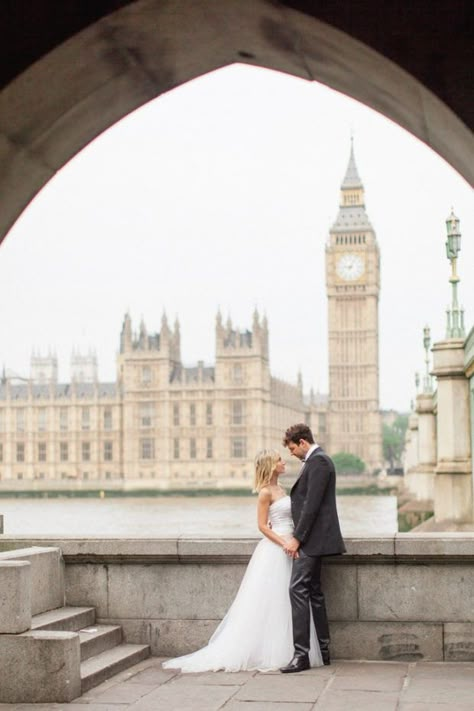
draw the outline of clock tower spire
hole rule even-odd
[[[380,257],[375,232],[366,213],[364,189],[356,164],[352,137],[350,157],[341,187],[339,211],[330,232],[326,248],[326,277],[328,304],[329,355],[329,392],[328,415],[329,446],[331,453],[346,452],[361,457],[370,472],[382,466],[381,420],[379,406],[378,319],[378,304],[380,285]]]
[[[340,202],[339,211],[335,222],[332,228],[331,233],[363,228],[373,231],[365,209],[365,195],[363,185],[359,176],[355,160],[353,138],[351,138],[351,147],[349,160],[345,176],[341,185]]]

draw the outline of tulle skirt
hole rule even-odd
[[[193,653],[169,660],[163,664],[164,668],[180,669],[184,672],[224,671],[235,672],[242,670],[272,671],[286,665],[293,657],[292,621],[289,589],[292,561],[278,545],[265,538],[257,544],[236,596],[230,608],[205,647]],[[311,666],[320,666],[322,661],[313,622],[311,625],[311,639],[310,660]]]

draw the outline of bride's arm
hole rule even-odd
[[[271,494],[267,489],[263,489],[259,492],[257,504],[257,513],[258,527],[261,533],[267,537],[268,539],[284,548],[285,542],[283,538],[282,538],[271,529],[269,525],[269,509],[271,502]]]

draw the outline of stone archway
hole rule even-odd
[[[437,90],[428,80],[423,84],[401,68],[401,64],[409,67],[410,46],[406,46],[405,63],[395,64],[388,57],[394,54],[387,41],[385,56],[333,26],[321,21],[320,17],[345,27],[343,9],[328,17],[309,2],[275,2],[268,0],[134,0],[99,0],[94,17],[78,17],[74,34],[65,31],[49,43],[61,42],[48,52],[48,41],[31,57],[37,60],[24,69],[26,60],[17,62],[20,72],[0,91],[0,189],[3,207],[0,217],[0,241],[38,191],[61,167],[94,138],[128,113],[172,88],[215,69],[237,62],[243,62],[284,72],[310,80],[316,80],[357,99],[392,119],[429,145],[449,162],[468,180],[473,181],[473,136],[467,125],[469,111],[462,112],[462,101],[457,107],[458,115],[427,87]],[[467,11],[467,3],[460,0],[454,4],[444,3],[451,13]],[[374,28],[381,16],[379,2],[368,2],[374,13],[371,21]],[[386,38],[392,37],[396,28],[392,27]],[[22,12],[33,12],[27,3]],[[407,22],[404,16],[399,18],[400,26]],[[44,0],[44,7],[51,6],[50,0]]]

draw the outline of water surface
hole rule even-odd
[[[156,538],[181,536],[190,537],[260,537],[256,523],[256,497],[216,496],[212,497],[170,497],[90,499],[67,498],[43,499],[0,499],[0,514],[4,514],[4,533],[10,535],[59,535],[93,537],[112,536]],[[350,537],[360,535],[392,534],[397,531],[397,501],[395,496],[356,496],[339,496],[338,507],[343,535]]]

